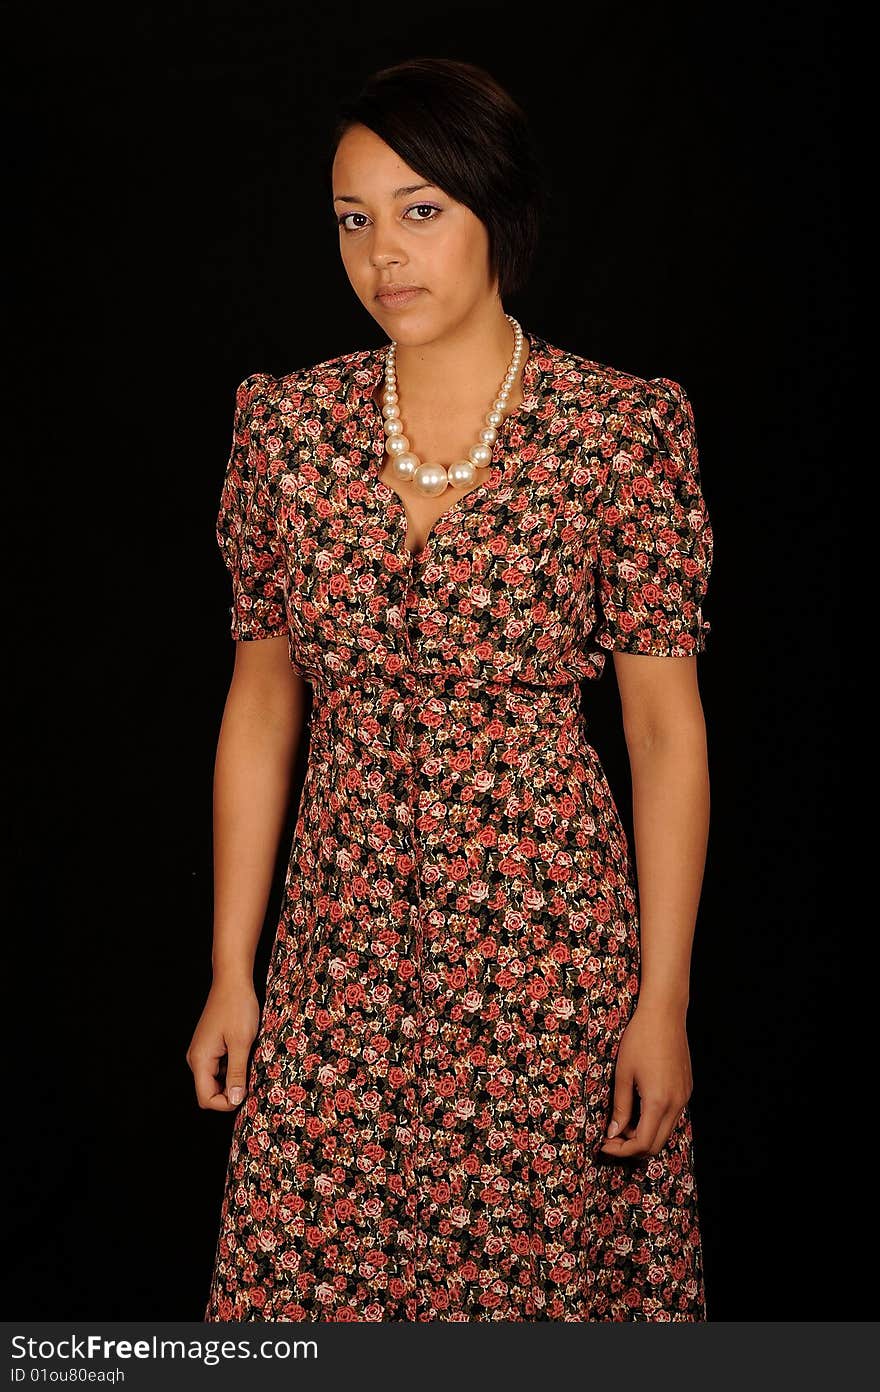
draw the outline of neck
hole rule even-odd
[[[459,408],[484,410],[498,392],[513,357],[515,339],[513,327],[504,313],[494,308],[483,317],[470,319],[441,337],[423,345],[396,345],[396,368],[400,398],[414,411],[448,410],[450,401],[454,401]],[[524,337],[522,361],[510,393],[511,404],[519,399],[522,369],[529,354],[529,343]],[[380,391],[384,388],[384,379],[379,385]]]

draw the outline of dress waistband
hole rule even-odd
[[[573,681],[553,686],[531,684],[514,679],[474,679],[447,672],[425,672],[404,668],[390,676],[356,673],[349,678],[336,673],[333,687],[315,684],[312,723],[332,720],[344,712],[355,715],[364,709],[376,719],[386,715],[395,720],[408,713],[429,724],[431,714],[454,718],[456,707],[467,711],[466,724],[472,725],[480,710],[487,721],[495,717],[510,725],[542,724],[552,728],[582,720],[580,683]]]

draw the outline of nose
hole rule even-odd
[[[373,251],[371,255],[371,261],[376,269],[382,269],[391,266],[397,266],[402,264],[402,256],[394,252],[379,252]]]
[[[371,262],[377,270],[392,266],[398,266],[404,263],[406,259],[403,251],[398,242],[398,231],[392,218],[392,221],[378,220],[374,225],[373,236],[370,256]]]

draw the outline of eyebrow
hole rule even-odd
[[[403,186],[393,191],[392,197],[396,199],[424,188],[434,188],[439,187],[430,183],[414,184],[416,185]],[[342,201],[357,203],[362,203],[365,201],[353,195],[339,195],[333,198],[333,202]]]

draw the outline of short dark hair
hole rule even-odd
[[[485,70],[468,62],[436,58],[413,58],[369,75],[357,97],[339,104],[328,162],[328,178],[332,180],[332,162],[343,135],[352,124],[362,124],[373,131],[419,174],[471,209],[487,228],[491,273],[498,276],[498,293],[502,299],[520,290],[527,280],[536,255],[540,224],[547,198],[538,151],[525,114],[508,92]]]

